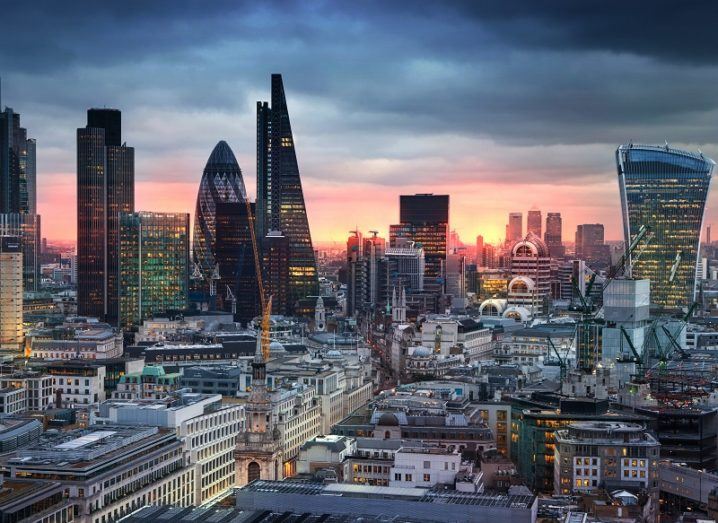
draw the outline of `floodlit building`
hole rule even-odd
[[[688,307],[694,302],[696,267],[705,206],[715,162],[702,154],[684,151],[665,146],[643,145],[629,143],[620,146],[616,151],[616,159],[623,217],[624,241],[628,244],[638,233],[641,226],[648,226],[655,237],[645,247],[641,256],[635,263],[632,271],[635,278],[651,280],[651,297],[654,304],[668,308]]]
[[[13,236],[0,236],[0,352],[6,352],[16,356],[21,355],[24,341],[23,326],[23,259],[20,238]]]

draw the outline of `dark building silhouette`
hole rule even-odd
[[[577,226],[575,238],[575,244],[576,258],[584,260],[593,263],[605,264],[610,262],[610,251],[609,246],[604,243],[604,224],[582,224]]]
[[[260,314],[259,288],[257,282],[253,247],[251,239],[250,222],[245,201],[236,203],[220,202],[216,204],[215,220],[216,226],[215,256],[219,274],[217,296],[219,310],[234,311],[234,320],[245,324]],[[251,213],[255,213],[255,205],[251,203]]]
[[[28,139],[26,129],[21,126],[20,115],[7,106],[0,114],[0,213],[36,214],[36,195],[35,191],[36,171],[36,143],[34,139]]]
[[[272,314],[284,314],[290,309],[289,296],[289,255],[290,249],[289,240],[278,231],[270,231],[264,238],[262,251],[263,281],[266,297],[272,296]]]
[[[417,194],[416,195],[400,195],[400,224],[390,226],[390,243],[391,247],[405,246],[408,242],[413,242],[424,248],[425,266],[424,289],[428,292],[439,293],[443,291],[444,285],[444,275],[447,253],[447,244],[449,225],[449,195]]]
[[[565,254],[565,249],[562,242],[562,218],[560,212],[548,212],[546,218],[546,227],[544,235],[544,241],[549,249],[549,252],[552,257],[563,257]]]
[[[286,289],[287,299],[274,295],[274,311],[290,313],[298,300],[318,293],[318,278],[315,254],[313,249],[293,137],[281,74],[273,74],[271,78],[271,106],[266,102],[257,102],[257,235],[264,244],[270,232],[278,232],[285,237],[288,244],[288,260],[287,283],[269,282],[274,289]],[[277,301],[287,304],[287,310],[277,309]]]
[[[121,145],[120,130],[121,112],[115,109],[88,109],[88,126],[77,129],[77,207],[78,295],[78,314],[98,317],[114,323],[118,316],[118,290],[117,286],[118,270],[119,214],[134,212],[134,148]]]

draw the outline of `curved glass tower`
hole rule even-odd
[[[683,151],[664,146],[625,144],[616,149],[616,158],[623,219],[625,241],[629,242],[638,232],[642,224],[650,227],[654,235],[633,267],[633,277],[649,279],[652,304],[667,308],[689,307],[694,300],[696,275],[696,265],[705,206],[712,173],[715,162],[702,154]]]
[[[245,203],[246,192],[240,168],[230,146],[224,141],[219,141],[213,150],[204,169],[197,198],[193,235],[193,260],[199,267],[205,278],[209,278],[216,264],[215,253],[217,203]]]

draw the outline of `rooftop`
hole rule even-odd
[[[285,494],[296,494],[310,496],[337,496],[355,498],[379,497],[383,499],[389,499],[412,501],[423,503],[471,505],[489,507],[520,508],[529,509],[535,502],[535,496],[492,495],[460,492],[438,488],[427,489],[423,488],[383,487],[337,483],[333,484],[311,483],[300,483],[285,481],[273,481],[257,480],[240,489],[240,491]]]

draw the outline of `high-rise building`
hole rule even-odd
[[[270,231],[262,240],[262,254],[263,282],[266,296],[272,296],[272,314],[286,314],[290,312],[289,293],[288,289],[289,279],[289,240],[280,231]]]
[[[11,213],[0,213],[0,236],[15,236],[20,239],[23,253],[23,289],[26,291],[38,291],[41,279],[40,264],[40,216],[35,214]]]
[[[228,203],[240,203],[245,206],[246,192],[240,167],[229,145],[224,141],[220,141],[215,146],[206,163],[201,180],[196,203],[192,247],[194,264],[198,267],[207,287],[217,262],[215,257],[216,243],[216,222],[217,204],[221,202]]]
[[[414,246],[396,247],[390,247],[386,249],[385,255],[387,259],[389,281],[387,285],[388,289],[403,289],[407,293],[421,293],[424,289],[425,259],[423,248],[415,245]]]
[[[19,114],[6,106],[0,113],[0,213],[11,213],[36,214],[36,206],[35,181],[36,175],[36,144],[34,139],[28,139],[26,129],[21,126]]]
[[[117,290],[119,234],[119,214],[134,212],[134,148],[128,147],[121,142],[121,111],[114,109],[89,109],[87,113],[87,127],[77,129],[77,194],[78,314],[102,318],[114,323],[118,318]]]
[[[484,239],[482,235],[478,235],[476,239],[476,247],[475,260],[475,264],[479,267],[483,266],[483,259]]]
[[[523,238],[523,217],[522,213],[518,212],[510,212],[509,215],[509,219],[506,230],[506,242],[511,243],[517,241]]]
[[[189,213],[168,213],[136,212],[134,213],[121,213],[119,219],[119,324],[123,327],[138,326],[146,319],[172,311],[185,311],[188,307],[189,269]]]
[[[22,250],[20,238],[16,236],[0,236],[0,351],[9,352],[16,356],[22,348],[23,342],[23,269]]]
[[[633,277],[650,280],[652,302],[665,308],[688,307],[694,301],[696,263],[707,195],[715,162],[701,153],[683,151],[664,146],[625,144],[616,149],[616,158],[623,216],[624,240],[628,243],[644,225],[650,227],[654,237],[645,247],[641,256],[633,265]]]
[[[595,224],[582,224],[577,226],[575,237],[575,250],[576,258],[595,263],[606,263],[610,262],[610,247],[604,243],[604,225],[597,223]]]
[[[282,78],[280,74],[273,74],[271,78],[271,106],[266,102],[257,102],[257,235],[263,242],[268,234],[273,231],[281,233],[287,240],[289,251],[286,289],[289,295],[284,300],[291,311],[297,301],[308,296],[318,294],[318,277],[315,253],[313,249],[301,181]]]
[[[527,216],[527,234],[528,232],[532,233],[540,238],[542,237],[542,214],[540,210],[529,210]]]
[[[438,293],[443,293],[449,225],[449,195],[417,194],[415,195],[400,195],[400,224],[390,226],[390,245],[394,248],[412,243],[423,248],[425,259],[425,270],[424,287],[427,292]]]
[[[546,219],[546,227],[544,235],[544,240],[549,250],[551,257],[560,258],[565,255],[565,250],[562,241],[562,220],[561,213],[557,212],[548,212]]]
[[[254,253],[250,229],[251,225],[246,203],[235,203],[217,202],[216,207],[216,232],[215,257],[220,278],[217,282],[217,295],[220,310],[233,311],[235,321],[245,324],[261,313],[260,306],[259,288],[257,282]],[[250,204],[251,213],[254,215],[255,204]]]

